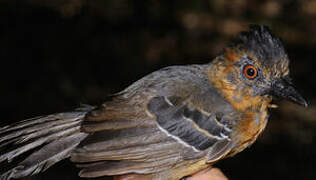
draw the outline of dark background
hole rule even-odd
[[[71,110],[82,103],[93,104],[101,103],[108,94],[117,92],[148,73],[165,66],[180,64],[207,63],[222,51],[228,42],[251,23],[268,24],[274,32],[283,39],[291,61],[291,73],[297,87],[311,105],[306,109],[284,101],[280,102],[280,108],[272,111],[270,120],[266,130],[254,145],[233,158],[227,159],[216,164],[231,180],[254,179],[316,179],[315,160],[316,151],[314,140],[316,134],[315,79],[316,11],[316,1],[298,0],[269,1],[261,0],[212,0],[194,1],[174,0],[44,0],[30,0],[26,1],[2,0],[0,4],[0,47],[1,117],[0,126],[27,118],[57,112]],[[44,173],[27,179],[38,180],[66,179],[68,180],[77,179],[78,170],[69,161],[63,161]]]

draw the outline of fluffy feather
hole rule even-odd
[[[0,172],[0,180],[7,180],[13,178],[19,178],[30,175],[36,174],[45,170],[54,164],[65,158],[69,157],[74,148],[88,135],[79,131],[80,129],[81,122],[87,112],[93,109],[93,107],[87,107],[73,112],[55,114],[26,120],[1,128],[0,135],[0,150],[1,152],[0,163],[15,163],[14,167],[7,169],[3,168]]]

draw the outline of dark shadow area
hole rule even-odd
[[[143,76],[162,67],[179,64],[192,64],[207,63],[217,56],[233,37],[253,23],[266,24],[283,40],[291,60],[291,75],[297,87],[311,105],[306,109],[283,101],[279,103],[280,108],[273,110],[267,128],[254,145],[233,158],[223,160],[216,165],[232,180],[253,179],[259,180],[274,179],[315,179],[316,145],[314,141],[316,134],[316,85],[315,81],[316,53],[316,1],[262,1],[244,0],[232,2],[228,0],[200,1],[108,0],[63,0],[49,1],[29,0],[24,2],[16,1],[1,1],[0,6],[0,19],[1,101],[0,106],[2,114],[0,126],[31,117],[74,109],[82,103],[91,104],[101,103],[108,95],[119,91]],[[63,161],[44,173],[33,177],[25,178],[30,180],[81,179],[76,175],[79,171],[68,161]]]

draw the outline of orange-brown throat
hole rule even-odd
[[[262,131],[265,127],[268,116],[267,108],[268,110],[272,98],[267,96],[253,95],[251,88],[242,84],[243,82],[239,75],[240,73],[238,69],[233,66],[239,58],[236,53],[227,50],[224,59],[221,57],[216,58],[211,64],[208,70],[208,77],[212,84],[219,90],[221,94],[235,109],[243,114],[243,117],[238,124],[236,128],[236,133],[234,137],[242,144],[240,149],[236,150],[236,153],[240,151],[246,147],[254,141]],[[228,79],[228,75],[232,75],[238,78],[234,82]]]
[[[220,57],[216,58],[211,64],[208,70],[207,74],[210,81],[221,93],[224,98],[237,110],[243,112],[249,110],[253,110],[253,111],[261,109],[261,105],[266,104],[268,108],[269,105],[272,99],[270,97],[258,95],[253,95],[251,88],[247,86],[244,86],[240,74],[239,69],[235,68],[234,65],[240,58],[239,54],[236,50],[226,49],[225,51],[224,58]],[[236,77],[234,82],[231,82],[228,77],[230,76],[228,75]]]

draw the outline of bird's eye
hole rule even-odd
[[[243,75],[244,73],[245,77],[251,80],[257,77],[258,75],[258,71],[255,66],[251,65],[246,65],[245,67],[244,65],[243,71]]]

